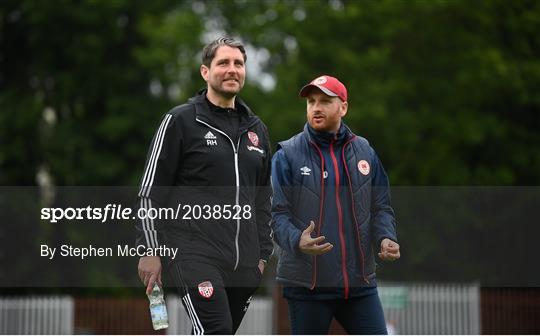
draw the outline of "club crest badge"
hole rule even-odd
[[[358,169],[360,172],[362,174],[367,176],[368,175],[370,171],[370,167],[369,163],[365,160],[360,160],[358,163]]]
[[[201,283],[198,285],[198,290],[200,295],[205,298],[208,299],[212,297],[214,289],[210,281],[206,281]]]
[[[259,139],[256,133],[249,131],[248,133],[248,137],[251,142],[254,146],[258,147],[259,143]]]

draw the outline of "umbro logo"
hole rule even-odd
[[[305,166],[301,168],[300,167],[301,173],[301,175],[310,175],[311,171],[311,169],[306,166]]]
[[[206,145],[209,146],[217,146],[217,138],[210,130],[209,133],[208,131],[204,137],[206,140]]]

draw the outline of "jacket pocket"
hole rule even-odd
[[[296,282],[311,283],[312,271],[312,266],[311,257],[301,252],[298,257],[293,255],[282,249],[280,249],[279,259],[277,267],[277,274],[278,278],[286,279],[287,280]]]

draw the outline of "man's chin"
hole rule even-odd
[[[326,128],[328,128],[321,122],[322,123],[315,122],[311,122],[310,125],[315,131],[322,132],[326,132]]]
[[[238,88],[236,89],[222,90],[221,89],[219,93],[224,97],[228,98],[232,98],[236,96],[239,93],[240,89]]]

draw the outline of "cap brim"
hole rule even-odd
[[[331,97],[338,97],[338,95],[333,92],[322,86],[317,85],[313,84],[307,84],[300,90],[299,95],[301,97],[307,97],[311,89],[316,88],[323,92],[325,94]]]

